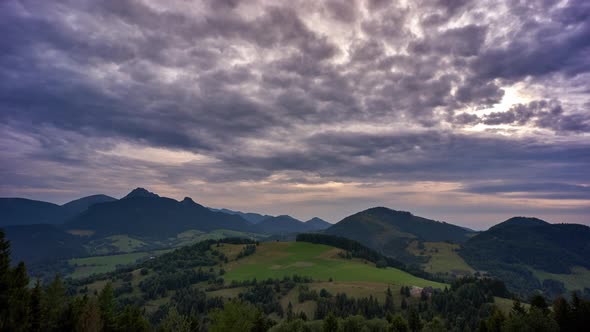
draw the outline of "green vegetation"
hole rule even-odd
[[[408,212],[391,210],[387,208],[378,207],[363,211],[348,217],[326,230],[325,234],[336,235],[357,241],[384,254],[400,260],[407,264],[424,262],[420,258],[410,254],[406,249],[409,243],[414,240],[435,242],[452,241],[458,243],[465,242],[473,232],[457,226],[412,215]]]
[[[476,272],[473,268],[467,264],[463,258],[457,252],[461,245],[445,242],[426,242],[412,241],[406,250],[410,251],[413,255],[424,257],[427,261],[421,265],[425,271],[432,274],[441,274],[464,275],[470,274]]]
[[[76,279],[90,276],[94,274],[106,273],[114,271],[119,267],[135,264],[136,262],[145,260],[171,251],[171,249],[162,250],[112,255],[70,259],[69,264],[75,267],[75,270],[68,276]]]
[[[579,275],[564,276],[572,273],[571,269],[577,266],[590,270],[590,227],[582,225],[570,224],[551,224],[535,218],[514,217],[473,237],[464,244],[459,252],[469,265],[481,271],[486,271],[491,275],[505,281],[510,290],[526,298],[540,289],[547,297],[554,298],[565,292],[566,282],[570,287],[585,286],[587,283],[581,282],[579,277],[587,277],[584,270]],[[583,287],[576,289],[584,292]]]
[[[208,232],[204,232],[196,230],[190,230],[180,233],[176,236],[177,240],[174,246],[178,247],[188,245],[207,240],[218,240],[220,239],[236,237],[252,239],[262,239],[266,237],[266,235],[255,233],[245,232],[232,230],[222,229],[218,229]]]
[[[338,258],[339,249],[324,245],[301,242],[270,242],[260,244],[255,254],[227,264],[226,269],[225,279],[239,281],[255,279],[279,278],[295,274],[303,275],[311,277],[315,280],[327,281],[331,278],[337,281],[356,281],[375,282],[400,285],[414,285],[422,287],[430,286],[444,288],[444,284],[426,280],[414,276],[406,272],[393,268],[377,269],[373,263],[357,259],[347,260]]]
[[[586,268],[578,266],[573,266],[569,274],[561,274],[551,273],[543,271],[532,269],[534,276],[541,281],[547,280],[548,279],[557,281],[563,283],[565,288],[570,291],[579,290],[583,290],[590,287],[590,270]]]

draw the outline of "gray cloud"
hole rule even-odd
[[[187,181],[234,184],[240,181],[268,181],[282,185],[328,181],[361,182],[405,180],[465,182],[484,181],[518,181],[546,176],[546,183],[588,184],[587,168],[589,163],[586,140],[589,129],[588,90],[579,90],[589,82],[588,3],[574,0],[560,7],[550,2],[532,2],[522,6],[509,1],[482,3],[467,1],[424,1],[407,5],[386,1],[329,1],[318,4],[312,1],[223,1],[152,3],[141,1],[68,1],[38,2],[10,0],[0,3],[0,120],[3,130],[0,136],[2,160],[0,194],[20,187],[54,189],[107,185],[87,179],[98,176],[122,183],[117,174],[139,183],[150,177],[183,187]],[[213,160],[205,164],[193,161],[173,165],[104,154],[122,144],[158,148],[207,156]],[[504,97],[507,84],[544,85],[559,77],[563,90],[582,91],[573,99],[554,90],[531,101],[480,115],[472,111],[496,106]],[[525,134],[507,138],[490,131],[464,131],[475,126],[509,125],[526,129],[547,129],[553,133],[546,137]],[[508,13],[496,14],[493,8],[508,7]],[[534,19],[543,13],[544,20]]]

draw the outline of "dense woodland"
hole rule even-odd
[[[303,276],[286,277],[282,279],[254,280],[226,285],[220,278],[221,272],[207,269],[228,258],[215,249],[222,241],[206,241],[177,250],[145,263],[141,266],[141,273],[152,275],[141,287],[143,296],[134,303],[125,293],[124,287],[114,288],[109,281],[97,294],[84,293],[79,285],[63,281],[58,275],[50,283],[42,284],[38,279],[32,285],[23,262],[11,267],[9,243],[0,231],[0,331],[419,331],[580,331],[590,323],[590,303],[573,294],[570,300],[559,298],[554,302],[551,310],[544,297],[539,295],[531,299],[528,308],[515,299],[511,312],[505,314],[494,305],[494,296],[511,296],[501,280],[466,278],[456,280],[449,288],[422,293],[418,298],[412,298],[408,287],[402,287],[400,292],[384,289],[386,299],[382,302],[373,297],[355,298],[343,293],[332,294],[324,289],[318,292],[308,287],[314,280]],[[293,311],[292,302],[284,309],[278,300],[292,289],[298,289],[298,302],[314,301],[317,305],[313,317],[307,317],[305,313]],[[203,289],[192,287],[195,281],[204,283],[210,287],[246,287],[238,296],[230,301],[220,297],[208,297]],[[141,307],[142,301],[161,296],[170,290],[175,290],[171,300],[152,313],[148,313]],[[256,250],[256,244],[249,240],[227,238],[227,242],[245,244],[241,256],[250,254]],[[128,271],[119,271],[108,278],[128,278]],[[401,305],[395,305],[394,297],[401,298]]]

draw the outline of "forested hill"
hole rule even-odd
[[[393,257],[404,258],[399,255],[404,253],[409,241],[416,240],[437,242],[444,241],[452,241],[458,243],[464,243],[474,232],[458,226],[443,222],[436,221],[416,216],[408,212],[394,210],[382,207],[376,207],[355,214],[345,218],[341,221],[327,229],[325,233],[344,237],[355,240]]]
[[[535,218],[514,217],[475,236],[464,244],[460,254],[473,266],[480,266],[490,262],[497,261],[510,264],[520,264],[553,273],[569,273],[572,266],[582,266],[590,269],[590,227],[577,224],[551,224]]]
[[[513,291],[527,293],[540,289],[547,293],[559,293],[564,291],[564,285],[559,281],[542,279],[535,271],[544,271],[550,273],[562,275],[569,275],[574,267],[590,269],[590,227],[577,224],[551,224],[536,218],[515,217],[497,225],[484,232],[478,234],[463,244],[460,254],[470,265],[480,270],[488,271],[492,275],[502,278]]]

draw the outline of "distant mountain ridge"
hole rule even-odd
[[[574,277],[572,268],[577,267],[590,269],[590,227],[578,224],[551,224],[537,218],[515,217],[494,226],[487,230],[476,235],[464,243],[459,253],[469,265],[479,270],[484,271],[505,281],[510,290],[518,294],[528,294],[540,291],[550,297],[560,295],[577,287],[590,287],[590,280],[582,276]],[[539,274],[535,271],[542,271],[558,275],[570,275],[565,280],[548,274]],[[575,278],[587,280],[577,280],[571,283]]]
[[[22,198],[0,198],[0,226],[40,224],[59,224],[63,223],[68,219],[84,211],[94,204],[113,201],[117,199],[104,195],[93,195],[71,201],[60,206],[52,203]]]
[[[224,208],[217,209],[215,208],[210,208],[211,210],[240,216],[246,220],[254,224],[256,224],[263,220],[274,216],[268,215],[264,215],[257,213],[236,211]]]
[[[436,242],[449,241],[457,243],[462,243],[475,233],[462,227],[421,217],[415,216],[409,212],[398,211],[383,207],[375,207],[360,212],[345,218],[324,231],[327,234],[340,236],[352,239],[390,256],[407,261],[408,255],[406,248],[411,240],[415,240]]]
[[[572,266],[582,266],[590,269],[590,227],[577,224],[552,224],[536,218],[515,217],[492,227],[486,231],[479,233],[464,244],[461,253],[470,264],[477,266],[488,265],[493,261],[501,261],[505,263],[526,265],[552,273],[569,273]]]
[[[256,224],[256,227],[262,232],[272,234],[282,234],[299,233],[324,230],[332,225],[318,218],[312,218],[307,223],[287,215],[281,215],[274,217],[270,217]]]
[[[69,221],[63,226],[68,229],[91,230],[98,236],[105,236],[117,234],[123,234],[156,238],[175,235],[184,231],[194,229],[194,230],[209,231],[216,229],[227,229],[239,231],[252,232],[256,230],[252,225],[239,216],[213,211],[197,203],[187,197],[180,202],[170,198],[161,197],[142,188],[136,188],[121,200],[91,206],[88,210]]]

